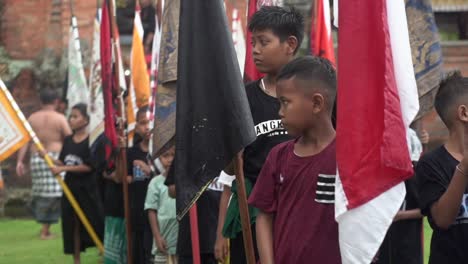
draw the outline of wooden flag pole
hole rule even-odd
[[[200,252],[199,237],[198,218],[197,205],[196,203],[190,208],[189,212],[190,224],[191,239],[192,245],[192,254],[193,264],[201,264]]]
[[[129,196],[127,176],[127,165],[126,148],[120,147],[118,155],[117,170],[118,176],[120,173],[120,178],[122,181],[125,220],[126,224],[127,246],[127,264],[132,264],[133,262],[131,221],[130,216]],[[112,28],[111,33],[114,43],[113,43],[115,59],[115,77],[117,85],[118,95],[118,109],[119,123],[118,132],[120,138],[125,138],[125,142],[127,141],[125,136],[124,117],[125,113],[123,99],[120,90],[120,76],[119,52],[117,48],[118,42],[117,44],[118,29],[116,21],[116,14],[114,0],[109,0],[109,12],[111,12],[111,19],[110,23]]]
[[[89,222],[72,193],[60,175],[58,173],[55,177],[63,190],[66,197],[72,206],[75,212],[95,244],[100,252],[100,253],[104,253],[104,248],[102,243]],[[3,92],[14,109],[17,115],[28,132],[36,147],[40,153],[46,153],[44,158],[47,164],[50,168],[55,167],[55,165],[51,157],[47,153],[39,139],[26,119],[3,82],[0,79],[0,86]]]
[[[255,258],[254,249],[250,219],[248,208],[247,199],[243,169],[243,162],[242,153],[240,152],[236,155],[235,162],[235,172],[237,184],[237,190],[239,206],[239,210],[241,219],[243,239],[246,256],[247,264],[255,264]]]

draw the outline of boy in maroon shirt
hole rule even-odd
[[[288,133],[297,138],[275,146],[268,156],[249,199],[249,203],[260,210],[256,223],[257,245],[262,263],[312,263],[310,262],[333,264],[341,262],[338,240],[338,228],[334,218],[334,188],[336,172],[336,156],[335,132],[330,118],[336,93],[336,72],[327,59],[309,56],[296,59],[285,66],[278,75],[276,92],[281,105],[279,113],[282,122]]]

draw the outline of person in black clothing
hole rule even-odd
[[[91,155],[99,181],[103,182],[104,216],[105,216],[104,221],[104,263],[126,263],[127,259],[126,234],[124,216],[123,191],[121,181],[115,171],[115,155],[111,155],[110,160],[106,160],[106,145],[110,143],[103,132],[96,140],[91,147]]]
[[[275,6],[264,6],[251,17],[248,28],[252,33],[253,56],[256,67],[259,71],[265,74],[263,78],[246,85],[246,91],[255,127],[257,138],[253,143],[246,147],[243,154],[244,164],[243,168],[245,176],[247,194],[249,195],[252,188],[270,150],[278,144],[291,139],[283,127],[279,114],[280,104],[276,97],[276,77],[281,68],[294,58],[303,39],[304,25],[304,20],[301,14],[293,9],[287,9]],[[232,264],[246,263],[243,239],[240,223],[240,216],[238,208],[236,189],[236,181],[234,181],[231,188],[225,188],[221,205],[215,249],[217,261],[223,262],[227,252],[227,238],[230,238],[230,260]],[[252,234],[255,241],[255,223],[256,211],[253,207],[249,209],[252,222]],[[228,208],[228,203],[232,191],[233,195]],[[227,174],[233,175],[234,171],[226,171]],[[255,252],[257,260],[259,254]],[[228,213],[222,215],[223,211]]]
[[[406,193],[406,197],[400,210],[396,215],[392,224],[387,232],[386,236],[380,248],[378,259],[373,263],[382,264],[397,264],[401,263],[410,264],[423,264],[422,231],[422,216],[418,201],[419,200],[416,185],[416,178],[413,177],[405,181]],[[413,167],[415,167],[419,159],[422,152],[422,145],[415,131],[411,129],[408,130],[409,135],[410,155],[413,163]]]
[[[87,105],[81,103],[74,106],[71,111],[69,120],[70,126],[73,131],[73,135],[65,137],[63,146],[59,156],[59,159],[55,161],[56,166],[50,170],[56,175],[66,171],[65,182],[81,208],[99,238],[102,239],[104,228],[104,217],[101,198],[99,197],[97,184],[90,158],[89,137],[87,131],[87,127],[89,123],[89,117],[87,113]],[[76,214],[68,199],[64,195],[61,202],[62,210],[62,230],[64,249],[65,254],[74,254],[74,263],[80,263],[80,252],[85,250],[86,248],[95,246],[94,242],[91,238]]]
[[[129,187],[130,220],[132,235],[132,249],[133,263],[139,263],[143,264],[150,263],[151,259],[152,241],[152,234],[146,213],[144,210],[144,206],[148,185],[153,174],[150,166],[147,161],[149,146],[150,132],[148,115],[149,107],[143,107],[138,110],[136,120],[135,133],[141,135],[141,141],[127,151],[127,162]]]
[[[217,264],[214,252],[214,248],[216,237],[216,226],[218,222],[218,217],[219,203],[221,195],[221,187],[217,182],[217,178],[215,178],[212,183],[197,201],[197,209],[199,233],[200,253],[201,263],[206,264]],[[177,246],[178,264],[193,264],[191,237],[190,226],[190,219],[188,214],[186,214],[179,223],[179,228]],[[173,162],[168,172],[165,182],[169,189],[169,194],[172,198],[176,198],[175,172],[174,167],[176,162]]]
[[[441,82],[440,87],[435,99],[435,107],[440,117],[449,130],[449,138],[446,143],[423,156],[419,161],[416,168],[416,173],[420,204],[422,214],[428,216],[429,223],[433,230],[431,242],[430,264],[440,264],[444,263],[457,264],[468,263],[468,156],[464,155],[468,152],[468,78],[463,78],[459,72],[454,72]]]

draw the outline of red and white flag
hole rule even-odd
[[[310,48],[313,55],[326,58],[330,61],[335,65],[335,58],[333,41],[331,27],[330,11],[329,0],[316,0],[315,17],[317,19],[311,19],[312,22],[311,27],[311,40],[310,42],[311,46]]]
[[[417,114],[419,107],[418,96],[411,55],[404,0],[357,0],[339,2],[338,102],[337,157],[339,174],[336,184],[336,219],[339,224],[339,236],[342,259],[344,264],[370,263],[376,254],[395,215],[401,206],[406,193],[404,181],[412,175],[413,171],[407,144],[407,128]]]

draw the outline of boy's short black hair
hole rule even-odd
[[[316,84],[326,92],[325,94],[330,112],[331,113],[336,95],[336,71],[329,60],[320,57],[310,56],[303,56],[305,57],[300,57],[293,60],[284,66],[280,71],[277,77],[277,81],[282,80],[286,80],[294,77],[297,80],[307,83],[306,87],[312,84]]]
[[[88,108],[86,103],[78,103],[76,104],[71,108],[77,110],[81,113],[81,115],[84,117],[89,120],[90,117],[89,116],[87,109]]]
[[[281,41],[285,41],[289,36],[293,36],[297,38],[298,44],[296,50],[293,52],[296,53],[300,46],[304,37],[304,18],[298,11],[293,8],[288,9],[277,6],[264,6],[252,16],[249,22],[248,27],[249,31],[252,32],[258,30],[271,30],[275,35],[279,37]]]
[[[150,107],[148,105],[144,105],[146,106],[143,106],[139,108],[137,113],[136,116],[136,121],[138,122],[140,116],[143,114],[147,115],[149,111]]]
[[[468,78],[464,78],[459,71],[454,71],[449,73],[448,73],[446,77],[442,80],[439,86],[439,89],[436,95],[434,105],[437,112],[442,120],[449,129],[452,125],[453,120],[450,115],[451,110],[457,100],[463,96],[468,95]]]
[[[41,103],[45,105],[52,104],[58,99],[59,99],[58,93],[50,89],[42,89],[40,93],[40,99]]]

